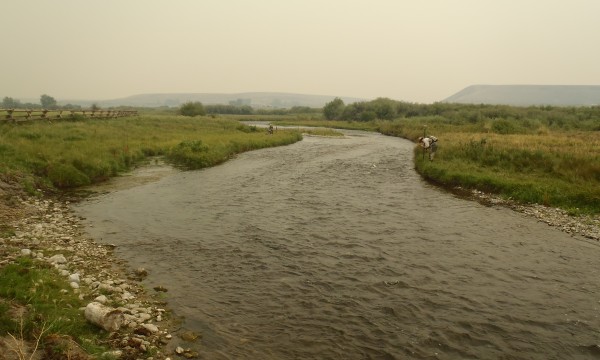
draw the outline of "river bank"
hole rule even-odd
[[[521,204],[517,202],[503,199],[492,194],[488,194],[478,190],[474,190],[468,191],[461,188],[456,188],[452,190],[460,195],[491,206],[504,206],[528,216],[533,217],[550,226],[555,227],[566,233],[573,235],[580,235],[592,240],[600,241],[600,215],[593,216],[589,215],[583,215],[575,216],[569,215],[567,211],[557,208],[548,207],[538,204]]]
[[[50,259],[61,254],[65,259],[64,264],[54,264],[58,273],[67,278],[77,273],[80,280],[75,287],[64,290],[78,293],[81,298],[91,302],[102,293],[106,293],[107,301],[116,299],[123,304],[121,311],[129,318],[130,324],[114,335],[110,343],[115,355],[126,358],[166,359],[175,355],[177,349],[191,358],[195,355],[191,352],[185,352],[186,342],[180,340],[177,335],[183,331],[177,328],[177,320],[161,297],[160,293],[144,288],[139,281],[143,276],[144,270],[128,268],[127,262],[114,256],[112,246],[98,243],[84,234],[81,220],[70,211],[71,202],[50,197],[29,198],[19,193],[18,186],[2,183],[1,190],[0,221],[13,229],[13,234],[0,238],[0,267],[12,262],[20,256],[27,256],[51,263]],[[596,241],[600,241],[600,217],[573,217],[561,210],[538,205],[528,206],[512,203],[478,191],[465,192],[460,189],[453,189],[462,196],[493,206],[505,206],[570,234],[577,234]],[[150,181],[155,181],[171,173],[168,166],[159,165],[122,179],[127,187]],[[158,329],[141,334],[140,328],[146,325],[154,325]],[[14,345],[3,338],[0,347],[9,348]]]
[[[36,198],[28,197],[18,191],[18,186],[0,182],[0,222],[2,229],[0,240],[0,269],[24,257],[40,263],[42,267],[56,268],[57,277],[65,278],[67,286],[61,290],[61,294],[76,294],[84,305],[94,302],[110,307],[122,314],[122,323],[118,331],[112,332],[101,345],[110,349],[98,358],[139,359],[168,359],[176,354],[191,358],[195,357],[194,352],[186,351],[184,338],[193,339],[195,335],[185,333],[175,315],[169,310],[162,294],[167,288],[146,289],[141,282],[151,269],[130,269],[125,260],[116,258],[113,253],[114,246],[97,243],[82,231],[81,220],[72,213],[69,201],[48,197]],[[2,359],[19,359],[23,356],[40,359],[48,355],[42,345],[55,346],[55,342],[48,339],[57,334],[50,333],[39,343],[24,336],[0,336],[0,354],[7,354]],[[71,337],[66,337],[62,344],[68,355],[78,359],[88,359],[86,355]],[[14,317],[23,316],[27,304],[19,304],[10,299],[0,299],[1,304],[8,304]],[[85,321],[84,313],[85,307],[81,307],[81,318],[74,321]]]

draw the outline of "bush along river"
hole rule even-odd
[[[308,136],[294,145],[247,152],[217,167],[191,172],[172,172],[156,181],[120,188],[93,197],[74,206],[76,213],[84,218],[88,233],[100,243],[116,244],[116,254],[134,267],[148,268],[147,287],[164,286],[171,308],[185,319],[183,326],[203,335],[193,346],[204,359],[576,359],[600,357],[600,248],[597,241],[564,232],[502,206],[486,206],[456,196],[425,183],[413,169],[413,142],[377,134],[347,131],[341,138]]]

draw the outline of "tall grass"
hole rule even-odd
[[[268,136],[265,131],[241,124],[237,121],[210,117],[143,116],[139,117],[101,120],[97,119],[56,122],[5,123],[0,125],[0,176],[31,174],[32,187],[45,185],[60,188],[71,188],[102,181],[126,171],[153,156],[163,156],[175,165],[190,169],[196,169],[221,163],[237,153],[260,148],[290,144],[301,139],[301,134],[296,131],[280,131]]]
[[[0,300],[0,336],[9,334],[18,339],[43,343],[46,335],[58,333],[71,336],[75,340],[90,354],[100,354],[107,349],[100,344],[106,342],[108,335],[86,321],[81,314],[80,308],[85,305],[71,290],[69,285],[56,271],[44,263],[21,257],[16,263],[7,265],[0,269],[0,296],[4,301]],[[13,308],[19,306],[23,308],[22,314],[15,317]]]
[[[340,120],[305,119],[293,119],[290,118],[286,119],[274,119],[270,121],[278,125],[297,126],[320,127],[351,130],[374,131],[378,130],[378,122],[374,121],[368,122],[348,121]]]
[[[437,136],[440,140],[435,162],[430,162],[423,157],[421,148],[415,148],[415,168],[427,179],[450,187],[458,186],[492,192],[523,203],[536,203],[565,209],[573,213],[600,214],[600,131],[550,129],[540,124],[524,123],[518,120],[490,120],[464,124],[453,124],[442,117],[402,119],[379,124],[382,133],[415,140],[424,133]]]

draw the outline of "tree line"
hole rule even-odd
[[[46,94],[40,96],[40,103],[21,102],[20,100],[5,96],[0,104],[0,108],[7,109],[42,109],[53,110],[61,108],[64,109],[81,109],[80,105],[67,104],[63,106],[59,106],[55,98]],[[92,105],[93,110],[99,109],[98,105]]]
[[[437,117],[451,124],[453,123],[458,125],[471,123],[476,124],[483,120],[493,120],[499,124],[503,122],[509,127],[508,123],[518,120],[523,125],[533,122],[541,122],[548,126],[565,127],[579,127],[594,130],[600,130],[600,106],[567,106],[563,107],[557,106],[529,106],[525,107],[504,105],[472,104],[446,103],[420,104],[393,100],[388,98],[379,98],[369,101],[346,104],[340,98],[336,98],[323,107],[323,116],[328,120],[361,121],[367,122],[374,120],[391,120],[404,118],[429,117]]]
[[[30,103],[21,103],[21,101],[8,96],[4,97],[2,103],[1,107],[6,109],[23,108],[28,108],[35,109],[39,108],[50,109],[57,109],[57,101],[53,97],[46,94],[40,96],[40,104]]]
[[[178,110],[178,114],[186,116],[198,116],[222,114],[235,115],[278,115],[301,114],[318,114],[323,110],[319,108],[312,108],[304,106],[297,106],[287,109],[262,109],[264,108],[255,109],[248,105],[220,104],[215,104],[205,105],[198,101],[190,101],[181,105]]]
[[[189,116],[219,114],[250,115],[270,115],[321,114],[327,120],[335,120],[365,122],[377,120],[391,120],[411,118],[438,118],[449,124],[475,124],[488,120],[492,120],[497,131],[505,133],[511,133],[515,124],[526,127],[536,127],[541,124],[553,127],[566,127],[593,130],[600,130],[600,106],[564,106],[520,106],[476,104],[443,103],[423,104],[398,101],[387,98],[379,98],[369,101],[358,102],[346,104],[341,98],[337,97],[320,108],[314,108],[298,106],[287,109],[255,109],[248,105],[204,105],[199,102],[189,102],[182,105],[179,110],[180,114]]]

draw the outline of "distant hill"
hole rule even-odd
[[[76,105],[88,106],[94,103],[101,107],[124,106],[149,107],[159,107],[164,106],[177,107],[186,102],[193,101],[198,101],[205,105],[222,104],[250,105],[254,108],[290,108],[296,106],[304,106],[316,108],[322,107],[328,102],[332,101],[336,96],[267,92],[249,92],[245,93],[173,93],[151,94],[140,94],[118,99],[95,101],[61,100],[61,104],[70,103]],[[340,97],[346,104],[361,101],[365,101],[365,99],[346,97]]]
[[[600,86],[590,85],[591,86],[577,85],[472,85],[445,99],[441,102],[454,103],[487,104],[499,104],[521,106],[540,105],[570,106],[600,105]]]

